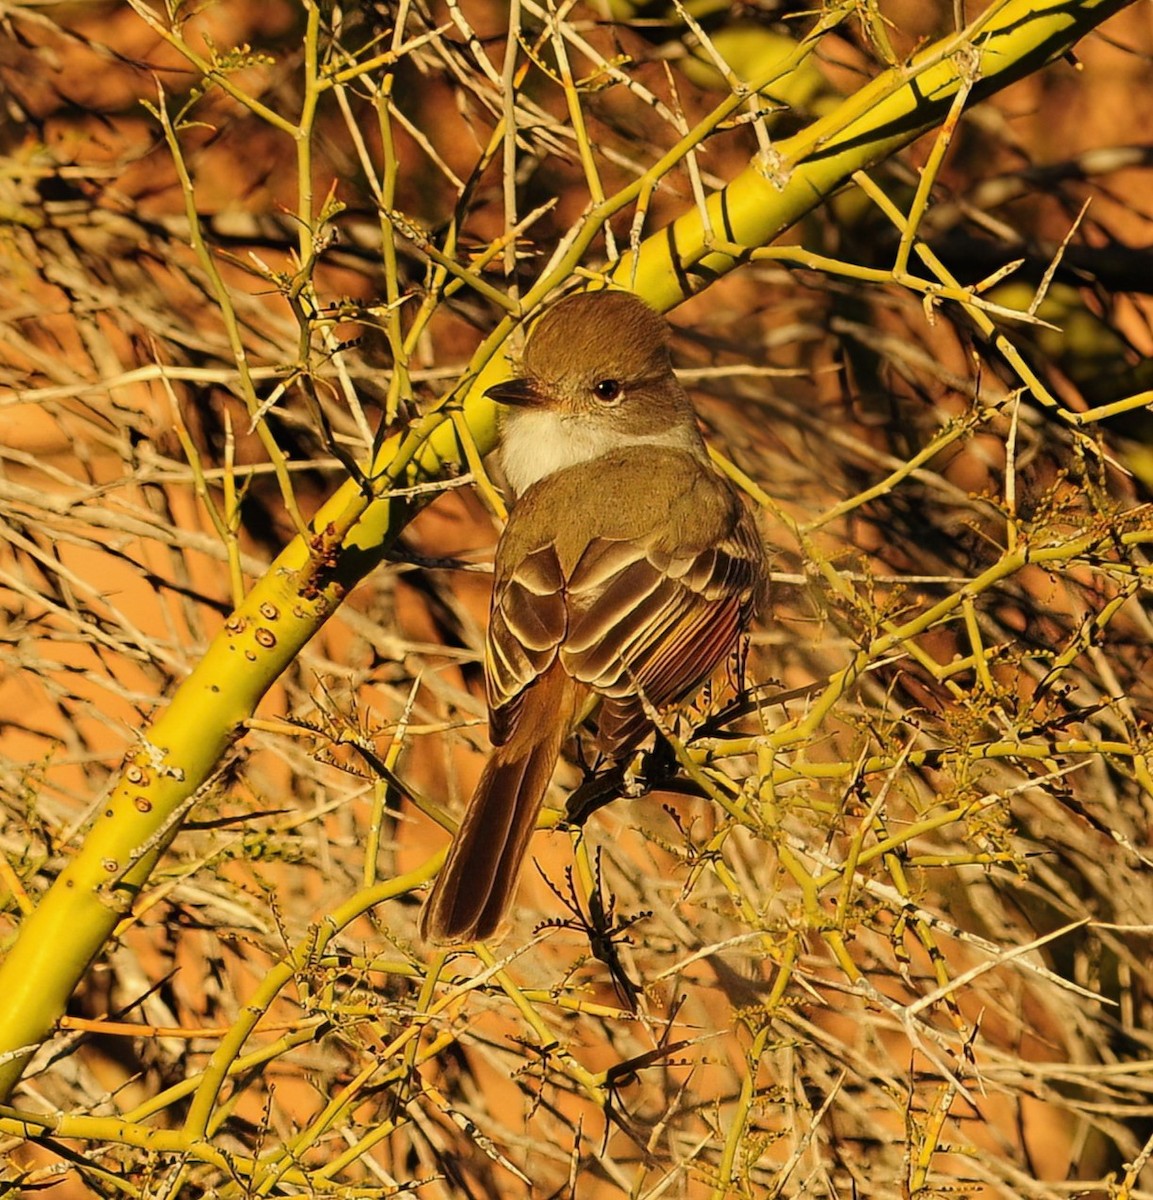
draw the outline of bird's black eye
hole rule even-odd
[[[622,393],[622,388],[620,382],[614,379],[602,379],[595,384],[593,390],[598,399],[604,402],[611,402],[619,399]]]

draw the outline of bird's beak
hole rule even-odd
[[[543,405],[547,398],[535,379],[527,376],[505,380],[486,389],[485,395],[496,402],[517,407],[535,408]]]

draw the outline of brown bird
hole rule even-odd
[[[433,942],[452,943],[486,939],[501,930],[560,750],[592,694],[600,698],[595,730],[598,749],[611,760],[623,760],[654,728],[649,714],[693,695],[733,650],[764,590],[765,552],[752,515],[734,486],[711,465],[687,396],[672,371],[666,322],[632,293],[605,291],[569,296],[546,311],[529,333],[521,377],[492,387],[486,394],[506,406],[500,450],[505,474],[516,500],[497,550],[485,662],[491,753],[422,915],[422,934]]]

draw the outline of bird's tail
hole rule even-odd
[[[434,943],[460,943],[488,939],[500,930],[514,894],[537,818],[562,746],[574,720],[583,689],[556,663],[524,693],[510,739],[492,751],[421,916],[422,937]]]

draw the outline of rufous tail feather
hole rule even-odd
[[[583,690],[555,663],[526,693],[510,740],[492,751],[420,919],[422,936],[433,943],[460,943],[487,939],[500,931],[516,888],[540,809]]]

